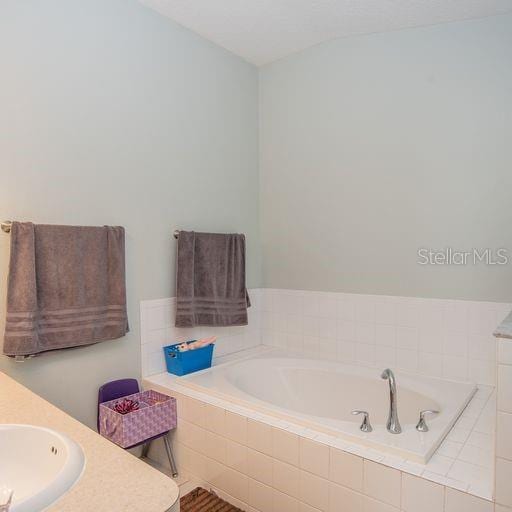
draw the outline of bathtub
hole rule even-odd
[[[386,429],[390,401],[388,382],[379,378],[383,369],[364,367],[308,358],[279,349],[269,349],[255,355],[221,364],[200,372],[176,379],[179,384],[287,420],[324,433],[332,435],[416,462],[426,463],[447,434],[476,391],[475,384],[457,382],[414,375],[395,371],[398,400],[398,414],[403,430],[401,434],[391,434]],[[429,431],[422,434],[415,429],[420,410],[437,410],[440,414],[427,416]],[[373,431],[365,434],[359,428],[363,417],[351,415],[351,410],[368,410]]]

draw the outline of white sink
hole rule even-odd
[[[0,424],[0,486],[6,486],[14,491],[10,512],[34,512],[43,510],[55,501],[74,485],[80,477],[85,466],[85,456],[80,446],[68,437],[58,432],[44,428],[30,425]]]

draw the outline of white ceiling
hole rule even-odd
[[[478,18],[512,11],[512,0],[139,0],[144,4],[254,64],[263,65],[324,41],[351,35],[390,31],[409,27],[422,26],[452,21]]]

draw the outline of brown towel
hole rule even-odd
[[[245,236],[237,234],[215,234],[180,231],[178,240],[177,257],[177,286],[176,327],[191,327],[199,325],[210,326],[231,326],[248,325],[247,308],[250,304],[245,282]]]
[[[122,337],[128,332],[125,281],[124,229],[120,227],[79,227],[47,225],[13,222],[11,229],[11,249],[7,299],[7,310],[3,352],[9,356],[34,354],[50,350],[79,346]]]

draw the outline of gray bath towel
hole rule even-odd
[[[46,225],[13,222],[11,230],[11,250],[7,299],[7,310],[3,352],[9,356],[34,354],[46,351],[79,346],[122,337],[128,330],[126,304],[124,231],[123,227],[81,227]]]
[[[231,326],[248,325],[247,308],[250,304],[245,281],[245,236],[238,234],[215,234],[180,231],[178,240],[177,257],[177,292],[176,327],[211,326]]]

